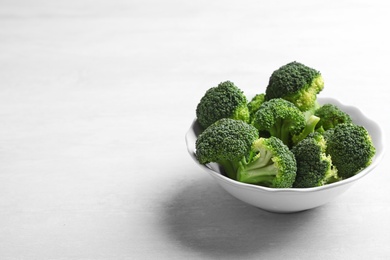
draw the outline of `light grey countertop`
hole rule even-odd
[[[337,199],[319,208],[295,214],[273,214],[245,204],[229,195],[192,161],[186,150],[184,136],[195,115],[195,107],[206,90],[222,81],[230,80],[247,93],[263,92],[273,70],[293,60],[299,61],[321,71],[325,81],[322,96],[335,97],[345,104],[357,106],[367,115],[382,125],[385,133],[389,136],[389,41],[388,31],[390,4],[385,1],[265,1],[123,1],[79,1],[18,0],[0,2],[0,259],[313,259],[387,259],[390,255],[390,178],[387,153],[380,165]]]

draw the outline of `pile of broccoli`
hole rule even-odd
[[[285,65],[274,71],[270,77],[265,93],[260,93],[248,100],[243,91],[230,81],[225,81],[216,86],[209,89],[200,100],[196,109],[197,122],[202,129],[196,141],[196,156],[201,165],[213,162],[220,165],[224,174],[230,178],[237,181],[274,188],[307,188],[321,186],[349,178],[355,175],[371,164],[376,151],[368,131],[362,126],[355,124],[349,115],[334,104],[318,104],[317,95],[324,89],[324,82],[320,72],[301,63],[295,61]]]

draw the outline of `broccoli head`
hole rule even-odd
[[[351,119],[350,115],[343,111],[337,106],[333,104],[325,104],[321,106],[314,112],[314,115],[320,118],[320,120],[316,126],[317,131],[321,131],[320,132],[329,130],[329,129],[333,128],[337,125],[343,123],[352,123],[352,119]]]
[[[338,175],[343,179],[348,178],[354,175],[371,164],[373,156],[375,155],[376,150],[368,131],[362,126],[354,124],[343,123],[337,125],[333,128],[329,130],[329,134],[325,132],[327,143],[326,153],[330,155],[333,163],[336,167],[338,171]]]
[[[296,162],[294,156],[287,146],[279,139],[275,137],[265,138],[262,137],[254,141],[248,154],[240,161],[237,173],[237,180],[241,182],[276,188],[288,188],[292,187],[296,174]]]
[[[268,131],[270,135],[278,138],[282,140],[284,144],[290,146],[292,136],[300,134],[306,126],[306,122],[304,114],[292,103],[284,99],[280,98],[276,98],[270,100],[263,103],[255,114],[252,123],[259,131]]]
[[[241,120],[248,123],[250,118],[249,111],[247,105],[247,99],[243,92],[233,83],[229,81],[221,82],[217,87],[214,87],[208,89],[198,104],[196,109],[196,113],[197,119],[199,123],[203,128],[207,128],[209,126],[213,123],[222,118],[229,118],[234,119]]]
[[[251,125],[239,120],[224,118],[217,121],[204,130],[198,137],[196,141],[196,155],[199,162],[203,164],[214,162],[219,164],[230,178],[235,179],[238,165],[238,163],[249,151],[254,140],[258,139],[258,130]]]
[[[250,100],[248,104],[248,108],[250,115],[250,121],[252,121],[256,112],[260,107],[262,103],[264,103],[265,98],[265,94],[263,93],[261,94],[257,94]]]
[[[297,165],[297,173],[295,181],[293,185],[294,188],[305,188],[321,186],[338,180],[337,169],[333,166],[332,161],[330,156],[326,154],[326,141],[323,135],[317,133],[313,133],[301,141],[291,149],[295,157]]]
[[[324,82],[320,72],[301,63],[294,61],[283,66],[273,72],[270,78],[266,91],[266,100],[277,98],[283,98],[293,103],[302,111],[306,111],[311,109],[317,105],[317,95],[324,87]]]

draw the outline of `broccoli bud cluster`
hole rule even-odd
[[[218,163],[228,177],[241,182],[275,188],[307,188],[321,186],[349,178],[370,165],[375,154],[375,147],[367,130],[362,126],[355,124],[349,114],[332,104],[318,104],[317,97],[324,87],[324,82],[320,72],[295,61],[285,65],[274,71],[270,77],[265,93],[260,93],[248,100],[243,91],[230,81],[221,82],[218,86],[210,88],[201,99],[196,109],[197,121],[203,130],[199,135],[196,141],[196,154],[198,161],[202,164],[213,162]]]

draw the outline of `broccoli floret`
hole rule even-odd
[[[204,130],[198,137],[196,141],[196,154],[198,161],[202,164],[206,164],[212,162],[218,163],[224,170],[228,177],[235,179],[238,166],[238,163],[249,151],[253,142],[258,138],[258,130],[251,125],[239,120],[224,118],[217,121]]]
[[[208,89],[198,104],[196,109],[196,113],[197,119],[199,123],[203,128],[207,128],[209,126],[213,123],[222,118],[229,118],[234,119],[241,120],[248,123],[250,118],[249,111],[247,105],[247,99],[242,90],[239,89],[234,83],[229,81],[221,82],[217,87],[214,87]]]
[[[334,131],[334,128],[330,128],[332,129],[328,129],[328,130],[323,132],[321,131],[317,131],[317,133],[321,133],[325,140],[325,141],[329,140],[329,138],[333,135]]]
[[[317,131],[321,132],[329,130],[329,129],[333,128],[337,125],[343,123],[352,123],[352,119],[351,119],[350,115],[343,111],[337,106],[333,104],[325,104],[321,106],[314,112],[314,115],[320,118],[320,120],[316,126]]]
[[[277,98],[283,98],[293,103],[302,111],[306,111],[315,107],[317,99],[317,94],[321,92],[324,87],[324,82],[320,72],[312,68],[306,66],[301,63],[294,61],[283,66],[273,72],[270,78],[266,91],[266,100]]]
[[[330,156],[326,154],[326,141],[323,135],[317,133],[313,133],[301,141],[291,149],[295,157],[297,165],[297,173],[295,181],[293,185],[294,188],[305,188],[321,186],[338,180],[337,169],[333,166],[332,161]]]
[[[252,98],[248,104],[248,108],[250,115],[250,122],[252,121],[256,112],[260,107],[263,102],[264,104],[265,98],[265,94],[263,93],[261,94],[257,94]]]
[[[290,146],[292,136],[299,135],[306,125],[304,114],[292,103],[284,99],[280,98],[276,98],[270,100],[263,103],[255,114],[252,124],[260,131],[268,131],[270,135],[278,138],[282,140],[285,145]]]
[[[241,182],[276,188],[288,188],[292,187],[296,174],[296,162],[294,156],[287,146],[279,139],[275,137],[268,138],[260,138],[253,142],[252,146],[249,153],[249,156],[243,157],[239,164],[237,175],[237,180]]]
[[[327,146],[326,153],[330,155],[333,163],[336,167],[338,171],[338,175],[343,179],[348,178],[354,175],[371,164],[373,156],[375,155],[376,150],[368,131],[362,126],[344,123],[343,124],[339,124],[330,130],[330,133],[325,134],[327,142]]]

